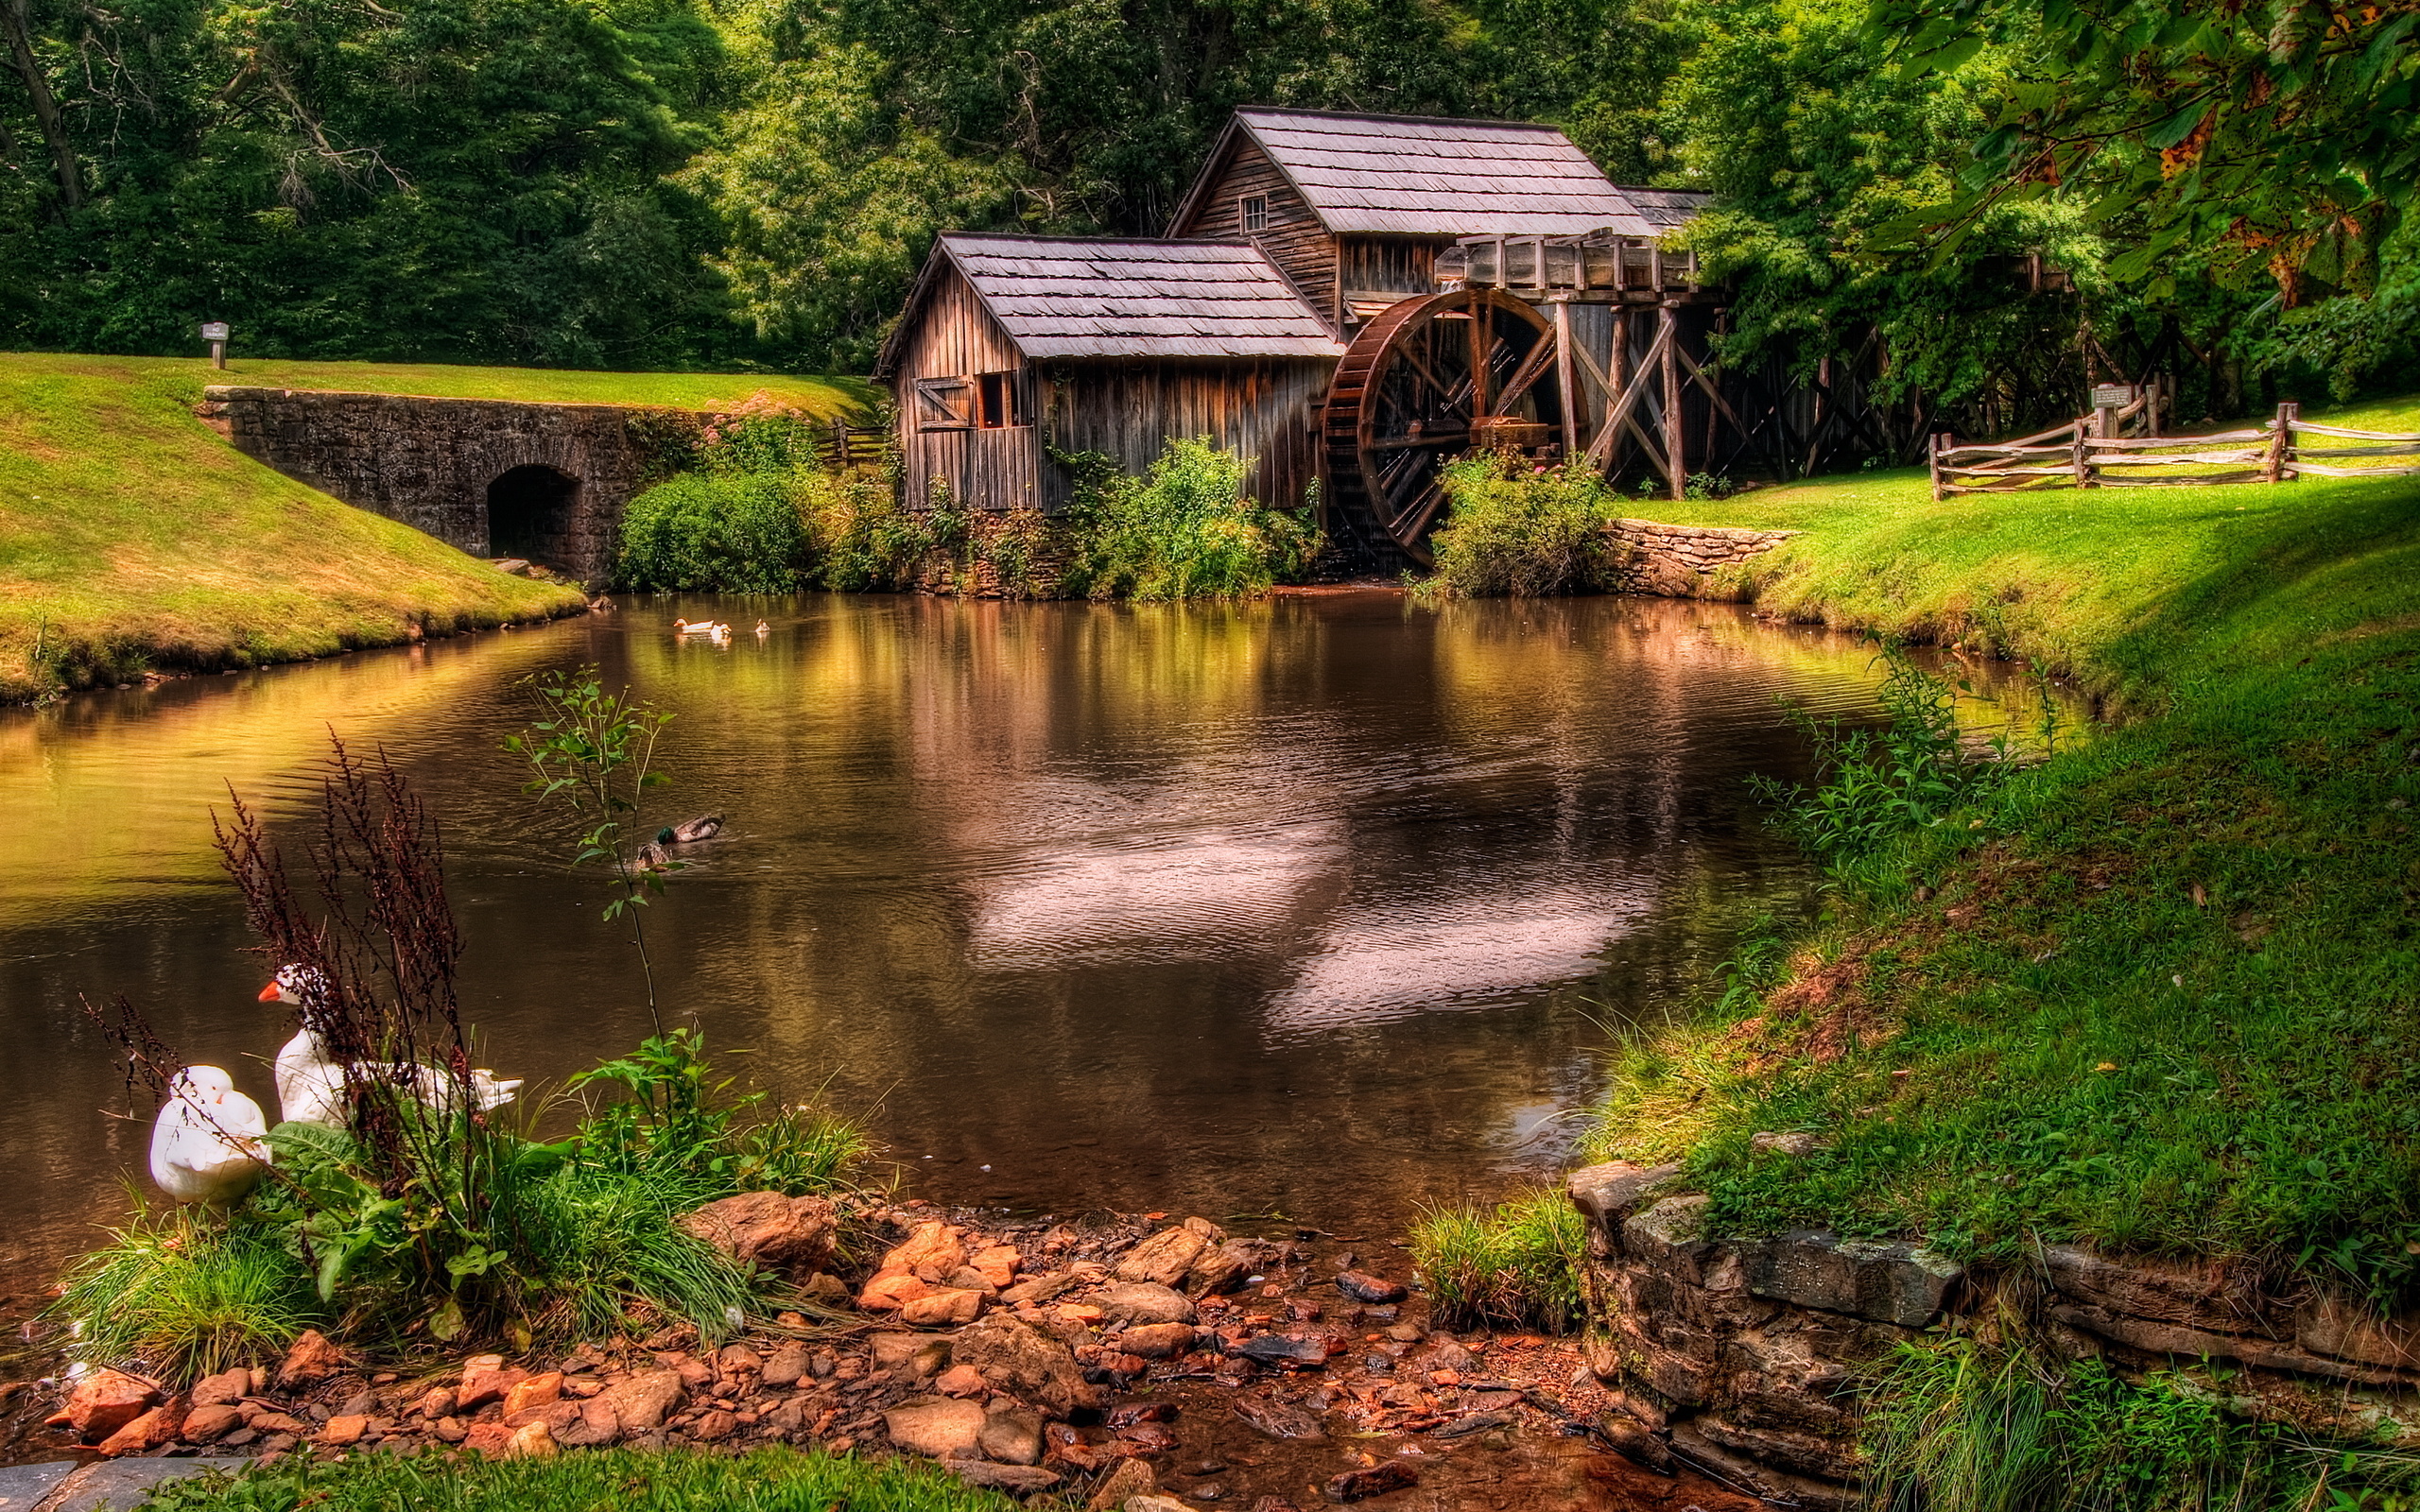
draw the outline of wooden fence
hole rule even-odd
[[[886,465],[891,434],[887,426],[853,426],[837,420],[818,432],[815,447],[819,463],[828,471],[838,472],[856,467],[879,468]]]
[[[2420,460],[2408,465],[2344,465],[2344,458],[2420,455],[2420,434],[2369,432],[2303,421],[2296,404],[2280,404],[2276,418],[2257,428],[2187,437],[2123,437],[2115,422],[2138,414],[2140,404],[2120,411],[2103,410],[2047,432],[2004,442],[1959,445],[1946,433],[1934,433],[1928,456],[1934,499],[1955,494],[2026,491],[2058,488],[2204,486],[2255,482],[2274,483],[2304,475],[2366,477],[2420,473]],[[2308,437],[2378,443],[2315,449],[2302,438]]]

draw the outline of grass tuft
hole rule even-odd
[[[1487,1213],[1470,1207],[1431,1211],[1413,1227],[1410,1253],[1431,1297],[1436,1316],[1449,1327],[1536,1327],[1551,1332],[1566,1332],[1580,1321],[1583,1310],[1579,1280],[1585,1233],[1582,1216],[1560,1191],[1548,1188],[1512,1197]]]
[[[230,1230],[202,1211],[176,1208],[157,1216],[140,1211],[130,1225],[111,1231],[111,1242],[70,1271],[51,1314],[74,1323],[71,1354],[88,1361],[116,1365],[141,1363],[164,1379],[189,1380],[233,1366],[275,1361],[301,1332],[326,1320],[306,1268],[265,1232]]]

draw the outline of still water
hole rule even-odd
[[[147,1148],[107,1047],[76,1006],[124,992],[183,1057],[223,1065],[274,1114],[267,1060],[290,1032],[211,850],[211,811],[237,793],[300,841],[330,730],[389,753],[444,821],[453,900],[468,942],[462,997],[493,1067],[542,1088],[635,1042],[648,1023],[634,955],[600,913],[603,878],[566,868],[563,827],[534,809],[501,742],[529,715],[518,679],[587,662],[673,713],[660,819],[718,811],[728,824],[647,917],[667,1019],[693,1020],[759,1085],[862,1114],[916,1192],[1031,1210],[1155,1209],[1399,1229],[1417,1203],[1490,1195],[1567,1153],[1611,1022],[1666,1010],[1754,915],[1806,907],[1810,870],[1753,817],[1742,779],[1805,761],[1777,702],[1865,713],[1878,675],[1853,640],[1764,626],[1727,607],[1622,599],[1412,606],[1392,592],[1337,592],[1230,608],[974,604],[908,597],[631,601],[615,615],[0,713],[0,1273],[35,1279],[123,1209]],[[678,640],[671,620],[709,610],[740,627],[728,647]]]

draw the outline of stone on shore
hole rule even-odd
[[[112,1369],[101,1368],[91,1371],[71,1390],[63,1415],[68,1425],[87,1443],[106,1439],[137,1418],[160,1400],[158,1390],[147,1382]]]
[[[460,1386],[457,1387],[455,1411],[466,1415],[492,1400],[500,1400],[511,1388],[529,1378],[529,1371],[507,1366],[499,1353],[469,1357],[464,1361]]]
[[[661,1428],[667,1414],[684,1399],[686,1389],[677,1369],[664,1368],[637,1373],[613,1384],[587,1405],[611,1411],[622,1433],[633,1435],[651,1433]]]
[[[877,1267],[877,1274],[899,1273],[913,1274],[930,1282],[939,1283],[968,1263],[962,1240],[964,1230],[936,1219],[915,1225],[907,1240],[887,1253]]]
[[[1109,1286],[1097,1300],[1106,1319],[1132,1324],[1192,1323],[1197,1316],[1195,1306],[1183,1294],[1164,1284],[1149,1282],[1128,1282]]]
[[[1115,1266],[1115,1274],[1122,1281],[1154,1283],[1164,1287],[1173,1287],[1185,1276],[1211,1243],[1208,1236],[1189,1227],[1181,1226],[1162,1230],[1140,1243]]]
[[[240,1366],[200,1378],[192,1388],[189,1399],[195,1408],[231,1406],[251,1394],[250,1371]]]
[[[185,1402],[171,1397],[167,1401],[138,1416],[112,1433],[97,1446],[98,1453],[112,1457],[146,1453],[176,1441],[187,1411]]]
[[[745,1194],[713,1202],[682,1217],[682,1228],[745,1265],[802,1275],[823,1269],[833,1259],[837,1214],[830,1201],[815,1196],[793,1197],[770,1191]]]
[[[883,1413],[886,1426],[893,1442],[908,1452],[939,1459],[979,1457],[981,1436],[987,1421],[986,1410],[976,1402],[947,1399],[932,1399],[897,1407]]]
[[[209,1444],[233,1431],[242,1423],[242,1414],[232,1404],[220,1402],[194,1407],[187,1414],[177,1436],[189,1443]]]
[[[1124,1351],[1147,1360],[1168,1359],[1193,1349],[1198,1335],[1195,1328],[1191,1323],[1172,1322],[1130,1326],[1117,1338],[1117,1345]]]
[[[1129,1500],[1151,1495],[1159,1489],[1155,1475],[1149,1463],[1137,1458],[1127,1458],[1121,1460],[1085,1503],[1089,1512],[1106,1512],[1123,1508]]]
[[[306,1330],[289,1349],[276,1374],[276,1382],[282,1389],[311,1384],[331,1377],[345,1367],[346,1358],[341,1350],[316,1330]]]
[[[974,1321],[983,1310],[984,1293],[976,1290],[948,1288],[935,1291],[904,1303],[898,1312],[902,1322],[920,1327],[955,1327]]]
[[[942,1461],[943,1467],[971,1486],[997,1490],[1021,1497],[1051,1489],[1062,1484],[1062,1476],[1038,1467],[990,1463],[980,1460],[959,1458]]]
[[[963,1331],[956,1339],[952,1353],[958,1361],[975,1366],[997,1389],[1033,1403],[1054,1418],[1063,1418],[1075,1412],[1099,1406],[1098,1391],[1086,1382],[1068,1344],[1011,1314],[994,1313]]]

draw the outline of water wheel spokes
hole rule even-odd
[[[1323,410],[1322,431],[1333,497],[1332,517],[1373,547],[1386,542],[1425,566],[1432,560],[1426,541],[1445,507],[1439,475],[1447,462],[1481,444],[1543,449],[1561,437],[1562,423],[1551,394],[1537,384],[1553,361],[1553,332],[1529,304],[1500,290],[1478,290],[1410,298],[1382,312],[1349,346]]]

